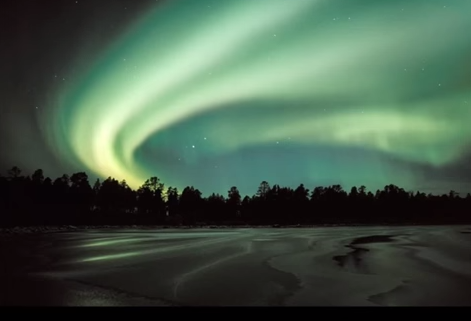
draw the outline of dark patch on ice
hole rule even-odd
[[[353,250],[344,255],[339,255],[332,258],[340,267],[348,270],[351,272],[363,274],[370,274],[364,262],[364,255],[370,251],[370,249],[357,246],[363,244],[380,243],[393,242],[393,237],[398,235],[374,235],[372,236],[362,237],[354,239],[350,244],[345,246]]]
[[[386,243],[395,241],[391,238],[398,236],[399,235],[374,235],[372,236],[362,237],[354,239],[350,244],[351,245],[363,244],[376,243]]]
[[[350,252],[345,255],[333,256],[333,260],[337,262],[338,265],[343,268],[352,263],[355,268],[360,268],[361,263],[363,254],[369,251],[368,249],[362,248],[358,248],[347,246],[353,249],[354,250]]]
[[[459,232],[459,233],[464,234],[471,234],[471,227],[468,227],[464,228],[460,231]]]

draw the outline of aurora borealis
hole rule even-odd
[[[465,30],[471,30],[471,2],[466,0],[384,0],[196,0],[146,1],[126,18],[116,13],[119,9],[133,11],[132,1],[113,1],[113,10],[107,10],[104,3],[81,0],[64,4],[57,14],[74,14],[81,5],[83,21],[72,37],[66,30],[52,42],[73,49],[64,57],[37,42],[29,48],[31,55],[16,57],[6,54],[11,66],[1,77],[6,81],[14,72],[17,85],[29,76],[41,83],[41,90],[25,98],[23,93],[32,87],[7,85],[2,93],[2,135],[9,138],[2,145],[2,165],[19,164],[29,170],[41,167],[54,176],[57,169],[83,170],[98,177],[124,179],[135,189],[151,176],[158,176],[169,186],[195,185],[204,193],[224,193],[234,184],[245,194],[253,194],[261,180],[293,187],[301,183],[311,187],[341,183],[346,189],[356,184],[375,189],[391,183],[413,190],[442,191],[453,189],[464,192],[471,189],[471,124],[471,38]],[[17,46],[29,39],[22,27],[9,41]],[[36,51],[43,59],[30,61]],[[25,68],[22,59],[26,57],[31,68]],[[61,27],[50,22],[47,30]],[[43,143],[45,148],[30,148]],[[56,71],[59,64],[64,72]]]

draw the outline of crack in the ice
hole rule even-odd
[[[292,296],[298,291],[302,289],[302,281],[296,274],[289,272],[281,270],[277,268],[270,264],[270,261],[276,258],[287,255],[285,254],[279,254],[281,255],[276,255],[269,257],[262,261],[262,265],[269,269],[271,269],[290,277],[294,278],[296,281],[291,285],[280,284],[285,289],[285,293],[277,295],[276,297],[271,300],[271,305],[278,306],[284,306],[286,300]],[[291,255],[305,252],[304,250],[293,253],[288,254]]]
[[[355,239],[345,246],[346,247],[353,250],[343,255],[332,256],[332,259],[337,262],[340,267],[345,269],[350,267],[349,272],[363,274],[372,274],[368,270],[365,264],[363,263],[364,255],[371,250],[357,245],[363,244],[378,243],[385,243],[394,242],[393,238],[399,235],[371,235],[373,236],[360,237]]]

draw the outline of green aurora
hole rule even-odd
[[[253,194],[261,180],[291,186],[305,183],[310,188],[323,184],[362,185],[376,189],[392,182],[408,189],[459,188],[461,182],[434,178],[431,173],[461,161],[469,155],[471,139],[471,38],[465,30],[471,30],[471,1],[398,0],[390,1],[342,0],[233,0],[215,1],[175,0],[152,6],[92,61],[86,61],[87,55],[77,58],[77,64],[83,65],[80,75],[57,94],[54,110],[44,114],[41,120],[48,141],[59,158],[69,161],[98,176],[124,179],[135,189],[151,176],[158,176],[168,185],[183,187],[192,184],[206,193],[224,192],[234,184],[244,193]]]

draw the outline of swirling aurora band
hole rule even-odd
[[[378,163],[385,159],[439,167],[459,160],[465,153],[471,139],[470,63],[471,38],[463,30],[471,30],[471,1],[457,1],[447,7],[440,1],[380,1],[263,0],[187,1],[168,1],[150,10],[137,21],[86,69],[78,80],[61,92],[50,141],[70,159],[74,159],[101,177],[124,178],[134,189],[155,174],[171,185],[185,186],[184,170],[177,172],[177,163],[206,168],[205,174],[222,184],[236,183],[242,170],[221,175],[214,160],[235,155],[241,151],[269,148],[273,152],[262,166],[261,161],[252,164],[245,179],[263,166],[274,166],[270,180],[283,182],[284,178],[276,175],[284,164],[270,162],[295,148],[305,159],[302,172],[291,176],[314,181],[318,177],[362,185],[369,174],[384,183],[396,178],[398,183],[417,184],[413,171],[399,172],[372,164],[359,165],[354,162],[347,170],[315,170],[320,165],[316,158],[324,147],[344,151],[347,159],[352,150],[363,151],[367,160]],[[354,171],[359,170],[349,181],[343,175]],[[145,156],[151,148],[155,157]]]

